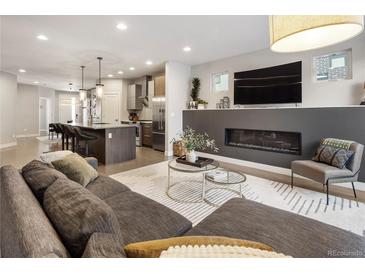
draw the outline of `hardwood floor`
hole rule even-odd
[[[60,150],[61,148],[59,143],[49,143],[41,142],[34,137],[28,137],[26,138],[17,138],[18,145],[16,146],[3,149],[0,149],[0,166],[7,165],[12,165],[19,169],[32,160],[36,158],[41,154],[45,152]],[[137,147],[136,155],[136,159],[117,164],[107,165],[100,165],[97,171],[103,174],[108,175],[156,163],[169,159],[162,152],[156,151],[150,148],[144,147]]]

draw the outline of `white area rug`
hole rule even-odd
[[[326,194],[297,187],[291,189],[289,185],[253,176],[248,175],[247,180],[244,184],[243,191],[245,198],[274,207],[288,211],[351,231],[365,237],[365,204],[347,199],[330,195],[330,201],[328,207],[326,204]],[[175,202],[166,195],[168,170],[167,165],[167,161],[160,163],[116,174],[109,176],[128,186],[134,191],[150,198],[168,207],[184,216],[191,221],[195,225],[213,212],[217,208],[204,203],[196,203],[190,204]],[[171,175],[174,182],[184,182],[173,187],[170,193],[174,197],[186,200],[197,201],[201,198],[201,185],[195,180],[201,180],[202,174],[189,174],[172,171]],[[206,196],[210,201],[221,204],[233,197],[238,197],[233,192],[222,190],[213,190]]]

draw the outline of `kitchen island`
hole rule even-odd
[[[81,123],[72,123],[66,125],[73,127],[78,127],[85,133],[96,136],[98,139],[89,141],[89,155],[97,158],[100,163],[105,164],[113,164],[135,159],[136,157],[136,138],[135,127],[130,125],[125,125],[114,123],[95,123],[91,124]],[[83,142],[80,142],[80,146],[83,147]]]

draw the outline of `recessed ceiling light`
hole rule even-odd
[[[134,71],[136,69],[134,67],[130,67],[129,70]]]
[[[40,40],[48,40],[48,37],[42,34],[41,34],[36,37]]]
[[[146,60],[146,65],[152,65],[154,63],[152,61],[148,60],[147,62]]]
[[[39,81],[35,81],[32,83],[36,84],[39,84]]]
[[[118,74],[123,74],[125,72],[121,71],[118,71]]]
[[[27,71],[24,69],[19,69],[18,71],[21,73],[25,73]]]
[[[188,52],[192,51],[191,50],[191,47],[187,46],[183,48],[183,51]]]
[[[126,30],[128,28],[126,24],[122,23],[119,23],[115,26],[119,29],[122,30]]]
[[[106,75],[110,78],[114,76],[111,74]]]

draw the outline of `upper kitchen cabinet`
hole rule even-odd
[[[127,109],[130,110],[140,110],[144,107],[140,98],[142,94],[142,85],[137,84],[133,84],[128,86],[127,97]]]
[[[148,97],[149,93],[148,87],[148,83],[151,79],[152,81],[152,76],[150,76],[146,75],[146,76],[141,77],[135,80],[134,83],[140,85],[141,85],[141,98]]]
[[[158,75],[160,76],[155,76],[154,79],[155,88],[154,91],[154,96],[165,96],[165,75]]]

